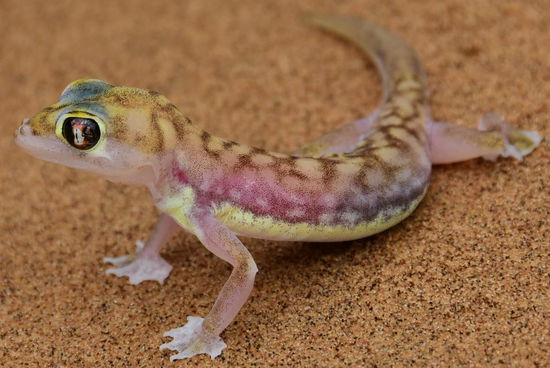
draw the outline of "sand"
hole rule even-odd
[[[1,0],[0,5],[0,125],[0,366],[11,367],[353,366],[545,366],[549,360],[549,159],[548,140],[521,163],[506,158],[494,163],[478,160],[435,168],[429,192],[417,211],[401,224],[377,236],[348,243],[304,244],[244,239],[260,269],[250,300],[222,335],[229,347],[213,363],[207,355],[170,364],[170,351],[159,351],[163,332],[183,324],[187,315],[206,315],[229,273],[229,266],[206,251],[194,236],[181,233],[161,253],[175,268],[163,287],[151,281],[134,287],[124,279],[106,275],[102,257],[132,253],[135,241],[146,237],[158,215],[145,189],[110,183],[98,177],[34,159],[15,146],[12,133],[21,119],[56,101],[63,88],[74,79],[94,77],[114,83],[157,90],[167,96],[200,126],[217,135],[285,153],[341,124],[366,115],[381,99],[381,83],[372,65],[354,47],[305,24],[300,17],[305,12],[349,14],[377,21],[404,37],[417,50],[429,74],[434,118],[474,127],[479,115],[494,109],[515,125],[549,136],[550,111],[550,22],[548,1],[275,1],[81,1],[31,1]]]

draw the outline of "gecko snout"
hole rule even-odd
[[[29,123],[30,121],[30,119],[28,118],[24,118],[21,122],[21,124],[18,129],[16,129],[15,135],[31,135],[32,133],[32,129]]]

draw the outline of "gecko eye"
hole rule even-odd
[[[99,125],[93,119],[87,118],[72,117],[67,119],[63,122],[62,133],[63,136],[71,146],[81,150],[86,150],[95,146],[99,141],[101,133]]]

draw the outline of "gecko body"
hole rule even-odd
[[[159,254],[161,247],[181,228],[195,234],[206,248],[232,265],[234,270],[206,318],[189,317],[186,325],[166,333],[174,339],[161,347],[179,351],[171,359],[179,359],[202,353],[218,356],[225,346],[219,335],[233,319],[249,295],[257,269],[252,257],[237,237],[241,235],[265,239],[307,241],[339,241],[361,238],[387,229],[406,218],[426,195],[432,164],[454,162],[477,157],[513,156],[518,159],[531,152],[541,141],[536,132],[514,129],[495,114],[484,115],[479,130],[433,121],[429,111],[426,78],[416,54],[403,40],[377,25],[359,19],[331,16],[315,16],[311,21],[354,42],[368,54],[380,70],[384,86],[384,96],[380,107],[367,117],[347,124],[302,147],[292,155],[271,152],[214,136],[196,126],[165,97],[153,91],[112,85],[95,79],[77,80],[64,89],[59,101],[23,122],[16,133],[16,142],[30,153],[43,159],[100,174],[109,180],[147,186],[161,215],[156,227],[144,245],[140,242],[136,255],[104,259],[117,266],[107,272],[120,276],[129,276],[131,284],[150,279],[163,282],[172,268]]]

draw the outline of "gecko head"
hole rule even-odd
[[[162,113],[170,112],[167,106],[175,107],[159,94],[148,90],[125,87],[117,87],[96,79],[83,79],[70,83],[62,93],[58,102],[45,108],[33,117],[24,119],[15,133],[16,143],[32,155],[41,159],[99,174],[113,181],[133,183],[145,183],[149,180],[154,159],[165,150],[164,134],[158,122]]]

